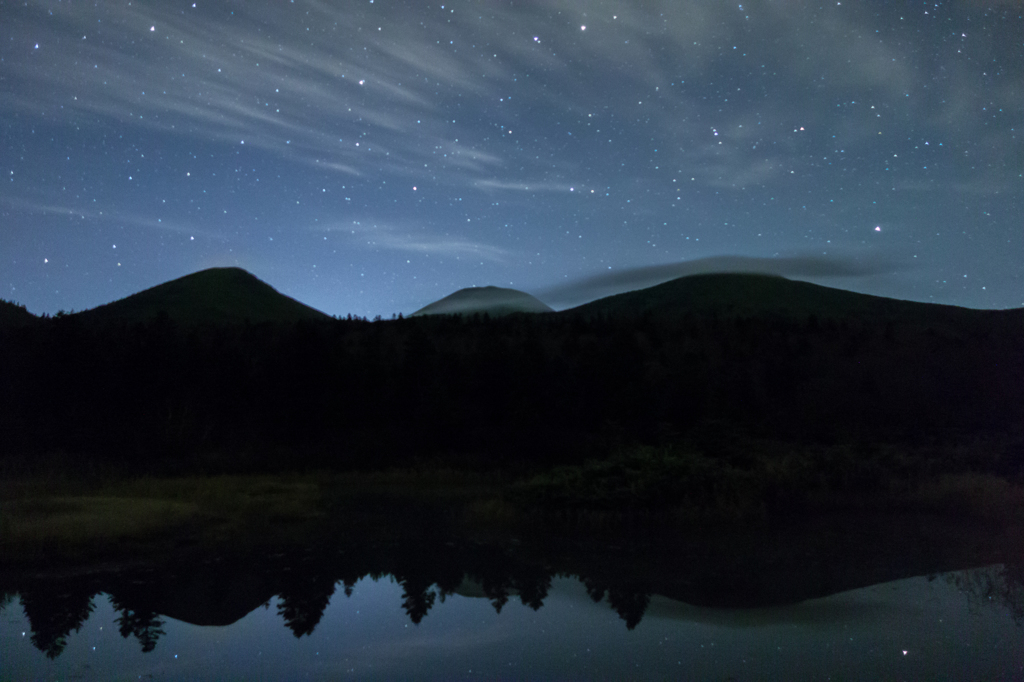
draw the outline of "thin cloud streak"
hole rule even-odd
[[[684,276],[711,273],[749,273],[779,275],[784,277],[822,279],[841,278],[861,278],[891,274],[903,268],[889,258],[871,254],[862,257],[813,255],[805,254],[776,257],[719,256],[680,262],[616,270],[548,288],[536,295],[553,307],[567,307],[611,295],[649,287]]]
[[[545,181],[538,181],[534,182],[528,181],[519,182],[515,181],[505,181],[494,179],[489,179],[485,180],[478,180],[473,183],[475,187],[486,190],[506,190],[520,192],[570,192],[578,187],[568,183],[556,183]]]
[[[312,230],[347,235],[352,243],[373,249],[377,248],[424,255],[431,255],[456,259],[471,258],[498,263],[506,262],[514,256],[513,252],[491,245],[455,236],[418,233],[396,226],[360,221],[352,221],[351,223],[316,226]]]
[[[95,223],[97,222],[116,225],[135,226],[149,229],[173,232],[178,234],[202,237],[219,241],[228,241],[224,236],[208,232],[189,225],[184,225],[173,221],[137,215],[115,210],[85,208],[36,202],[19,198],[1,197],[0,201],[13,209],[27,213],[48,216],[62,216]]]
[[[686,150],[677,159],[665,158],[715,188],[760,185],[788,177],[787,152],[776,146],[768,157],[733,126],[734,150],[707,148],[711,117],[725,130],[734,113],[707,109],[704,85],[722,67],[721,42],[746,42],[752,59],[771,62],[770,68],[812,80],[823,70],[844,75],[844,82],[823,84],[825,88],[903,96],[917,72],[913,53],[859,34],[863,12],[824,12],[815,32],[807,32],[806,18],[765,4],[738,9],[695,2],[600,2],[584,11],[577,4],[561,0],[546,6],[430,14],[424,23],[389,21],[377,10],[306,2],[319,32],[298,31],[307,23],[294,21],[298,6],[271,7],[269,16],[248,16],[244,11],[207,25],[186,11],[160,6],[140,7],[102,24],[104,30],[146,42],[146,51],[130,60],[102,36],[89,10],[57,8],[49,21],[51,41],[74,44],[71,67],[59,69],[40,55],[14,55],[7,69],[12,78],[37,85],[0,98],[2,109],[38,114],[42,110],[65,107],[171,133],[255,147],[284,156],[364,174],[388,171],[414,177],[443,177],[443,184],[471,186],[494,178],[516,192],[520,183],[499,176],[503,168],[540,169],[538,150],[560,143],[550,121],[507,118],[501,103],[513,82],[517,98],[579,118],[606,109],[603,94],[585,88],[576,74],[581,64],[596,65],[610,82],[627,84],[637,93],[636,114],[658,126],[666,147]],[[812,103],[769,100],[760,103],[765,131],[799,115],[809,122],[823,113]],[[491,118],[530,142],[511,155],[506,146],[465,128],[478,115]],[[752,20],[763,34],[782,36],[805,49],[788,53],[748,36]],[[831,70],[801,58],[814,44],[837,65]],[[970,101],[972,82],[956,81],[957,101]],[[462,98],[465,113],[450,119],[444,103]],[[25,14],[45,12],[50,7],[31,1]],[[616,138],[635,134],[605,121]],[[856,125],[843,137],[867,137]],[[488,54],[469,48],[479,37]],[[732,99],[742,102],[751,95],[737,91]],[[667,63],[659,55],[668,53],[680,58]],[[954,129],[960,116],[952,114],[947,122]],[[999,90],[1019,95],[1019,85]],[[1011,96],[999,100],[1020,109]],[[793,148],[794,162],[807,153]],[[590,165],[582,156],[575,169]]]
[[[285,35],[280,43],[258,35],[244,19],[238,27],[215,26],[216,30],[166,12],[141,10],[123,18],[118,29],[152,43],[145,58],[127,59],[114,47],[87,40],[75,46],[79,56],[73,69],[52,69],[45,60],[15,62],[14,77],[38,84],[18,91],[34,93],[28,97],[6,96],[0,102],[5,109],[31,114],[58,106],[115,120],[175,134],[249,146],[294,156],[296,151],[338,167],[359,168],[368,164],[400,171],[423,173],[424,162],[434,162],[439,149],[448,164],[474,172],[503,163],[499,156],[461,142],[437,120],[435,81],[410,87],[409,65],[390,57],[357,64],[336,51],[291,47],[301,41]],[[94,28],[81,16],[68,14],[52,40],[69,40],[68,35],[87,34]],[[468,75],[446,85],[464,90],[479,89]]]

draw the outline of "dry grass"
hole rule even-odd
[[[322,513],[320,484],[313,480],[268,477],[221,476],[208,478],[134,479],[86,486],[78,483],[34,481],[6,482],[0,489],[0,554],[3,562],[33,561],[50,557],[57,559],[78,558],[109,553],[119,548],[126,550],[169,539],[213,540],[250,531],[261,533],[273,526],[300,524],[318,518]]]
[[[164,479],[158,478],[136,479],[117,485],[117,494],[136,499],[158,499],[187,502],[196,505],[198,512],[206,518],[237,519],[256,517],[264,520],[287,521],[304,520],[319,514],[322,495],[320,482],[313,477],[293,476],[213,476]]]
[[[103,542],[114,541],[151,534],[156,531],[179,526],[194,519],[200,510],[196,504],[180,501],[99,496],[49,497],[4,503],[0,509],[3,516],[3,544],[35,543],[72,545],[98,541]]]
[[[315,535],[331,517],[373,498],[387,505],[391,499],[430,500],[457,506],[497,490],[497,482],[485,476],[453,470],[425,470],[338,474],[234,475],[165,478],[150,477],[87,481],[51,478],[0,481],[0,565],[47,560],[71,560],[129,554],[153,548],[199,543],[215,546],[230,543],[285,541]]]
[[[734,496],[712,497],[703,505],[673,503],[651,507],[575,504],[541,505],[518,486],[509,487],[497,477],[456,471],[427,469],[327,475],[235,476],[129,479],[91,483],[44,480],[0,481],[0,564],[132,555],[147,548],[172,548],[181,543],[259,542],[316,536],[324,526],[375,499],[386,507],[398,500],[443,504],[466,526],[479,529],[529,529],[552,523],[579,529],[705,524],[726,521],[766,521],[764,509],[753,504],[739,505]],[[856,496],[862,507],[872,509],[917,509],[965,519],[1024,525],[1024,487],[993,475],[962,473],[931,478],[907,492]],[[842,495],[830,495],[813,507],[823,509],[844,508]]]

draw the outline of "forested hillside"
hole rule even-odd
[[[178,325],[166,316],[131,324],[92,326],[75,314],[0,331],[4,369],[0,385],[0,451],[7,460],[61,452],[124,466],[165,468],[212,467],[379,467],[427,457],[486,467],[510,464],[543,465],[577,461],[622,445],[671,443],[713,429],[797,442],[929,442],[975,434],[1016,434],[1024,420],[1024,339],[1016,311],[994,312],[968,331],[951,331],[900,321],[762,315],[725,317],[715,312],[621,318],[570,313],[489,317],[438,316],[388,321],[328,320],[284,324]]]

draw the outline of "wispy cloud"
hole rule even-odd
[[[168,6],[150,5],[109,17],[98,28],[88,8],[56,8],[43,24],[50,35],[38,48],[13,55],[3,70],[11,78],[33,84],[0,97],[0,110],[37,114],[53,111],[87,120],[97,114],[120,122],[170,133],[265,149],[293,159],[351,173],[362,173],[369,167],[411,172],[443,159],[443,164],[471,173],[502,164],[502,157],[461,139],[454,124],[438,114],[438,86],[464,92],[485,90],[471,59],[447,55],[424,34],[393,42],[379,39],[371,16],[365,26],[353,26],[354,12],[320,7],[322,15],[315,34],[302,30],[310,23],[286,16],[273,23],[240,10],[228,20],[210,22]],[[132,39],[146,45],[137,55],[127,54],[119,42]],[[413,27],[388,21],[387,31],[413,32]],[[25,14],[41,13],[41,3],[30,2]],[[295,12],[294,6],[274,8],[275,13]]]
[[[0,202],[20,212],[49,216],[61,216],[96,223],[138,227],[155,230],[172,232],[185,235],[198,236],[226,242],[226,237],[172,220],[128,213],[123,211],[97,208],[85,208],[67,205],[40,202],[14,197],[0,197]]]
[[[322,231],[349,236],[351,242],[370,249],[381,249],[451,258],[458,260],[467,258],[493,262],[505,262],[515,255],[511,251],[457,235],[427,233],[422,230],[410,229],[400,226],[360,220],[349,222],[315,226],[314,231]]]
[[[577,304],[614,294],[652,286],[684,276],[707,273],[747,273],[770,274],[787,277],[821,279],[844,278],[860,278],[893,273],[906,267],[891,258],[875,253],[864,253],[841,256],[831,256],[816,254],[798,254],[774,257],[756,257],[728,255],[655,265],[613,270],[549,288],[539,293],[538,297],[550,305],[561,306]]]
[[[795,165],[866,139],[899,118],[925,120],[955,139],[979,135],[976,107],[982,96],[994,107],[1019,116],[1024,109],[1024,88],[1016,77],[986,83],[952,56],[932,63],[909,43],[884,39],[863,28],[879,21],[871,9],[854,3],[814,9],[813,21],[789,3],[754,3],[741,6],[692,0],[601,0],[590,3],[562,0],[513,6],[492,2],[473,9],[428,7],[406,22],[378,5],[313,1],[238,5],[230,12],[161,3],[138,4],[109,16],[96,7],[29,2],[4,8],[11,35],[35,37],[6,47],[2,75],[11,86],[0,91],[0,111],[56,118],[87,126],[100,117],[171,134],[255,147],[295,162],[363,178],[391,172],[439,183],[517,193],[538,186],[559,192],[564,182],[537,183],[556,162],[570,171],[561,177],[593,176],[592,168],[612,168],[601,144],[625,138],[657,148],[657,166],[679,168],[715,188],[766,185],[786,178]],[[828,135],[789,139],[786,126],[798,120],[811,127],[819,120],[834,121]],[[1014,137],[992,147],[1000,165],[1015,168],[1022,142]],[[725,89],[737,68],[763,74],[764,84]],[[869,101],[879,106],[869,117],[859,110],[835,124],[835,106]],[[936,71],[928,96],[906,97],[923,72]],[[783,99],[772,87],[781,79],[806,83],[806,95],[791,87]],[[713,125],[723,134],[709,141]],[[589,74],[601,73],[600,88]]]
[[[489,190],[506,190],[520,192],[568,192],[577,189],[574,185],[562,182],[552,182],[544,180],[534,181],[510,181],[494,179],[482,179],[473,182],[474,186],[480,189]]]

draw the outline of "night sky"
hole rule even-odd
[[[89,308],[206,267],[239,265],[289,295],[335,316],[409,313],[462,287],[492,285],[522,289],[558,308],[702,269],[755,269],[873,294],[983,308],[1024,306],[1024,8],[1020,2],[804,1],[720,2],[689,0],[462,0],[435,2],[379,0],[0,2],[0,295],[38,314]]]

